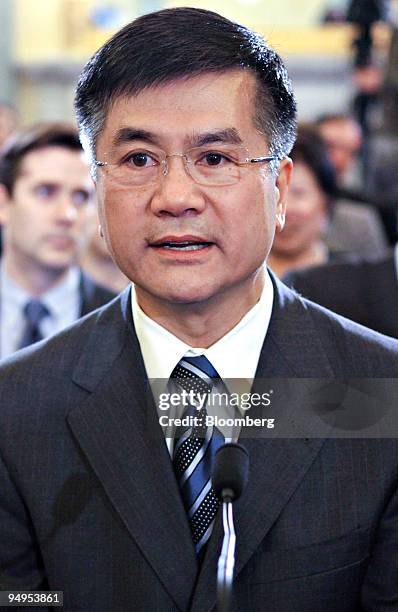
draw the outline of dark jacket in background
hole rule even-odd
[[[291,272],[285,275],[284,282],[294,289],[304,297],[313,301],[335,312],[381,333],[398,338],[398,282],[395,268],[394,253],[384,258],[372,261],[362,261],[338,262]]]
[[[98,285],[88,276],[82,272],[81,275],[79,288],[81,299],[81,303],[80,316],[83,316],[105,304],[114,298],[116,294],[110,290],[102,286]]]

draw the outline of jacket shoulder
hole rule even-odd
[[[326,352],[334,361],[338,377],[347,375],[373,377],[398,377],[398,340],[375,331],[331,311],[307,299],[297,296],[310,316],[317,331],[318,336]]]

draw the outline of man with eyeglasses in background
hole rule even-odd
[[[216,567],[222,539],[222,522],[211,479],[212,452],[229,436],[207,423],[214,390],[239,378],[257,385],[271,380],[320,379],[395,377],[398,371],[398,343],[356,325],[300,298],[266,271],[265,263],[276,231],[282,230],[292,164],[288,156],[295,138],[296,106],[289,79],[280,57],[255,33],[210,11],[181,7],[145,15],[126,26],[95,54],[81,73],[75,103],[83,143],[89,155],[97,189],[100,219],[107,245],[122,271],[135,283],[121,297],[39,347],[6,363],[0,371],[2,403],[0,409],[0,445],[0,583],[3,589],[63,589],[65,610],[104,611],[146,610],[203,612],[214,609],[216,598]],[[347,440],[314,433],[301,421],[300,435],[284,435],[283,427],[271,437],[261,430],[249,437],[237,432],[251,459],[248,488],[234,508],[238,544],[233,594],[235,610],[283,612],[385,610],[398,605],[398,497],[398,445],[394,439]],[[182,432],[177,420],[165,436],[150,385],[157,378],[193,396],[181,415],[199,419]],[[286,422],[297,425],[307,405],[288,395],[287,404],[271,406],[271,414],[281,426],[284,408],[294,407]],[[41,375],[51,361],[51,379],[44,380]],[[201,395],[209,398],[206,406],[197,405]],[[387,397],[387,383],[381,382],[382,395]],[[250,414],[264,414],[253,405]]]
[[[87,228],[89,208],[94,206],[94,195],[87,162],[84,157],[76,129],[66,124],[46,124],[20,130],[5,146],[0,155],[0,222],[3,232],[3,250],[0,265],[0,357],[4,357],[43,338],[60,331],[81,316],[108,302],[115,294],[95,284],[79,270],[77,263],[78,256],[87,239]]]

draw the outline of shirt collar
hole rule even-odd
[[[78,267],[71,267],[62,282],[36,298],[47,307],[52,316],[57,317],[61,317],[70,310],[69,296],[75,296],[79,286],[80,280],[80,273]],[[18,308],[22,310],[26,303],[32,299],[31,295],[11,278],[10,278],[5,269],[4,262],[0,263],[0,294],[3,300],[14,307]]]
[[[176,365],[184,355],[195,355],[204,354],[209,360],[224,380],[238,378],[250,379],[254,378],[261,350],[267,331],[271,315],[273,303],[273,284],[266,270],[263,290],[259,300],[229,332],[208,349],[197,347],[191,347],[146,315],[137,303],[136,294],[132,286],[131,301],[133,319],[148,378],[159,378],[168,379]]]
[[[71,301],[74,301],[79,288],[80,278],[80,272],[78,267],[71,267],[62,282],[43,294],[40,299],[49,310],[54,317],[60,318],[65,316],[71,308]]]

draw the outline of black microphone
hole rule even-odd
[[[217,497],[223,505],[223,519],[224,535],[222,547],[218,562],[217,583],[217,612],[229,612],[232,589],[233,573],[235,561],[235,554],[236,536],[234,527],[232,502],[236,501],[244,491],[248,479],[249,459],[246,449],[237,443],[228,443],[219,448],[215,456],[212,474],[212,487]]]

